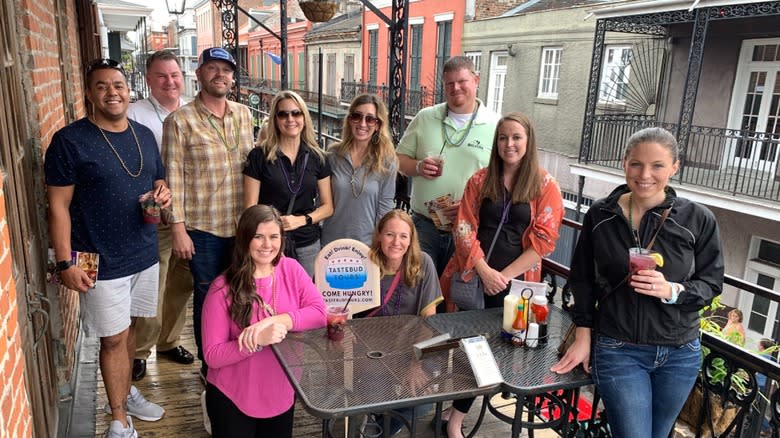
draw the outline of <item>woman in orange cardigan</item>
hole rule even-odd
[[[461,272],[464,282],[478,274],[484,286],[485,308],[502,307],[512,279],[520,279],[537,282],[541,280],[541,260],[554,250],[564,212],[563,201],[557,182],[548,172],[539,166],[537,149],[533,127],[528,117],[520,113],[509,113],[498,122],[488,167],[478,170],[467,183],[458,213],[454,230],[455,251],[440,280],[449,312],[457,308],[450,300],[450,286],[454,272]],[[443,420],[447,420],[447,436],[451,438],[462,437],[462,421],[474,399],[453,401],[453,407],[443,413]],[[485,256],[494,238],[498,225],[503,221],[500,232],[488,261]]]

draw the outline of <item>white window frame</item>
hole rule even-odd
[[[759,247],[762,241],[773,241],[771,240],[753,236],[751,242],[745,267],[745,273],[744,277],[746,281],[756,283],[759,274],[775,278],[774,291],[780,291],[780,268],[779,268],[768,263],[756,260],[758,255]],[[774,301],[770,301],[768,311],[766,317],[766,321],[763,332],[758,332],[749,328],[749,322],[752,315],[754,294],[749,293],[741,293],[738,305],[744,316],[743,324],[746,331],[746,337],[750,339],[756,339],[764,337],[771,338],[773,334],[774,322],[777,316],[778,308],[778,303]]]
[[[625,96],[620,96],[617,87],[612,85],[618,83],[622,84],[627,88],[629,83],[631,70],[630,65],[630,61],[632,54],[632,46],[629,44],[617,44],[613,45],[607,45],[604,50],[604,54],[599,89],[599,102],[608,104],[613,103],[621,104],[625,103]],[[614,50],[615,54],[611,54]],[[626,56],[627,51],[628,59]]]
[[[499,51],[491,53],[491,60],[489,73],[488,94],[486,102],[487,107],[499,114],[502,114],[503,100],[509,55],[507,51]],[[500,58],[504,61],[503,65],[499,65]]]
[[[563,47],[559,46],[553,46],[551,47],[543,47],[540,62],[540,67],[538,91],[537,97],[541,98],[554,99],[558,99],[558,86],[560,78],[560,72]]]
[[[480,75],[480,71],[482,52],[480,51],[472,51],[470,52],[466,52],[465,51],[464,56],[470,59],[474,64],[475,69],[475,73],[479,76]]]

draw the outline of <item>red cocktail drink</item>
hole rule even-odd
[[[643,248],[630,248],[629,251],[630,272],[635,273],[640,270],[655,270],[657,264],[655,258],[651,254],[654,252]]]
[[[349,310],[345,309],[341,306],[329,306],[326,311],[327,319],[327,338],[334,341],[339,341],[343,340],[346,321],[349,315]]]

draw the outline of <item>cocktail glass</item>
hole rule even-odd
[[[640,270],[655,270],[657,265],[656,261],[652,255],[655,252],[644,248],[633,247],[635,248],[629,248],[629,256],[630,272],[633,274]]]
[[[350,311],[341,306],[328,306],[326,311],[327,321],[327,338],[333,341],[339,341],[343,340],[344,334],[344,329]]]

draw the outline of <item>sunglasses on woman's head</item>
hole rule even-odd
[[[363,114],[358,112],[354,112],[349,115],[349,119],[352,123],[359,124],[363,119],[365,122],[368,126],[373,126],[380,122],[378,118],[369,114]]]
[[[294,118],[302,117],[304,113],[300,110],[293,110],[289,111],[283,110],[279,110],[276,114],[277,118],[284,119],[289,118],[287,117],[292,116]]]

